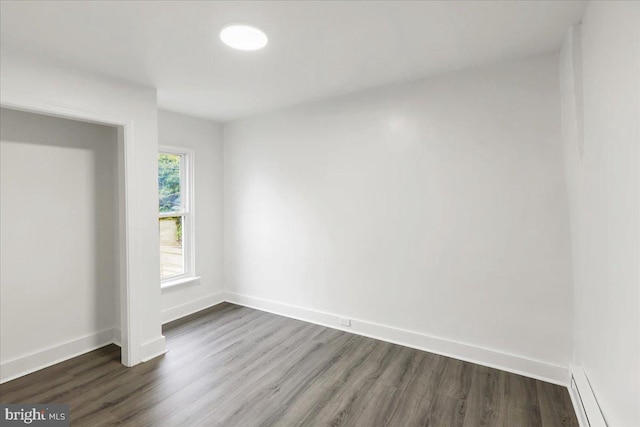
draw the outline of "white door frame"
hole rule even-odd
[[[118,179],[121,184],[119,190],[120,215],[119,222],[119,253],[121,352],[121,361],[123,365],[130,367],[141,362],[140,327],[137,292],[137,285],[140,281],[134,279],[139,276],[133,256],[136,252],[136,242],[130,228],[137,216],[135,171],[134,144],[134,121],[123,117],[112,117],[97,113],[70,108],[64,105],[48,102],[20,92],[2,89],[0,93],[0,106],[8,108],[58,117],[114,126],[118,126],[118,151],[122,150],[123,155],[118,167]]]

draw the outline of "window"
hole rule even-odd
[[[193,225],[192,180],[191,155],[188,150],[176,148],[161,147],[158,157],[159,223],[160,251],[160,266],[161,284],[165,286],[185,281],[194,276],[193,253]]]

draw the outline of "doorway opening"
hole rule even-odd
[[[53,348],[59,354],[53,363],[113,342],[121,347],[121,362],[129,367],[138,362],[132,354],[133,329],[127,254],[128,250],[126,172],[127,124],[102,120],[78,113],[68,115],[57,113],[52,106],[50,110],[3,104],[1,109],[2,119],[1,152],[1,237],[2,289],[3,383],[15,375],[25,375],[24,368],[34,371],[48,365],[46,358]],[[39,356],[37,369],[25,366],[24,359]]]

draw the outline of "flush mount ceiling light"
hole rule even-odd
[[[259,29],[248,25],[233,24],[233,25],[224,26],[220,33],[220,39],[227,45],[235,49],[246,51],[252,51],[260,49],[266,46],[268,39],[265,33]]]

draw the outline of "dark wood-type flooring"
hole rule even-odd
[[[167,325],[164,329],[169,350],[166,355],[128,369],[119,364],[119,348],[111,345],[4,384],[0,386],[0,403],[66,403],[70,405],[72,426],[99,426],[116,425],[139,426],[401,426],[497,426],[514,427],[537,426],[578,426],[566,388],[505,372],[231,304],[225,303]]]

